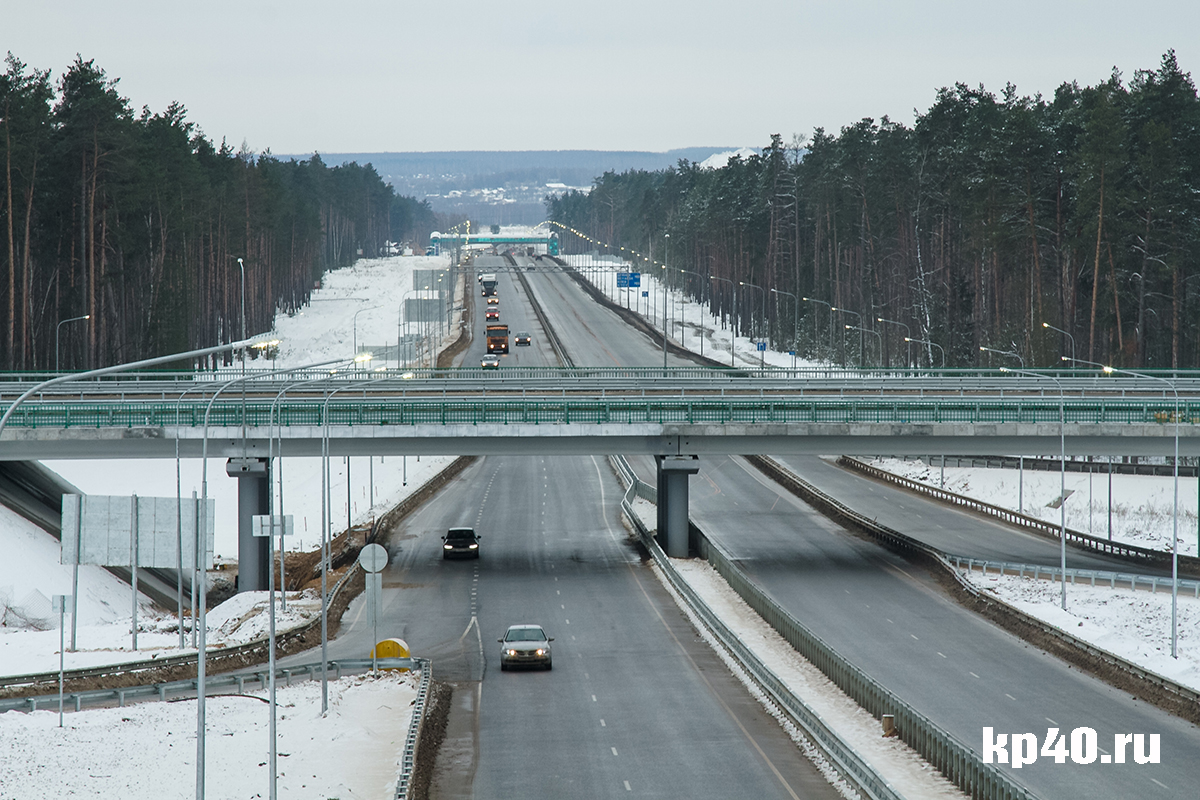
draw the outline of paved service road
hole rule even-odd
[[[983,516],[951,508],[946,505],[879,481],[873,480],[838,466],[829,459],[813,456],[786,456],[775,459],[801,478],[868,517],[946,552],[976,558],[1055,566],[1060,564],[1060,546],[1057,542],[987,518]],[[1170,575],[1169,568],[1157,568],[1067,545],[1067,568],[1107,570],[1155,575]]]

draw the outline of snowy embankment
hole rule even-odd
[[[309,306],[291,316],[280,315],[273,334],[282,341],[275,367],[292,367],[353,356],[355,336],[359,345],[393,344],[397,337],[397,311],[411,286],[413,269],[446,268],[448,260],[440,257],[395,257],[367,260],[327,274]],[[10,675],[58,669],[58,617],[49,610],[51,596],[72,594],[72,567],[60,564],[60,544],[46,532],[6,508],[0,508],[0,674]],[[99,567],[84,565],[79,570],[78,652],[65,654],[68,669],[178,654],[178,621],[143,597],[139,603],[139,650],[132,651],[130,629],[132,598],[129,586]],[[333,532],[382,516],[454,460],[452,456],[416,457],[334,458],[331,463],[330,516]],[[87,494],[176,497],[177,479],[174,461],[125,459],[120,461],[70,460],[42,462]],[[282,481],[282,497],[276,492],[276,507],[295,518],[296,535],[287,543],[288,550],[312,550],[319,545],[321,521],[320,458],[285,458],[276,476]],[[215,554],[229,560],[237,556],[237,480],[226,476],[224,458],[207,461],[208,495],[216,500]],[[202,459],[182,459],[177,487],[184,497],[201,493]],[[223,606],[209,614],[209,643],[220,648],[248,640],[245,625],[237,636],[221,633]],[[299,618],[279,624],[304,624]]]
[[[906,744],[895,738],[883,739],[880,723],[805,659],[732,590],[723,578],[708,563],[698,560],[671,559],[672,564],[680,576],[727,627],[799,698],[903,796],[939,800],[964,796]],[[741,668],[691,612],[656,566],[654,571],[697,630],[754,696],[780,721],[781,725],[835,786],[847,796],[854,796],[817,749],[774,707]],[[653,529],[657,523],[655,505],[638,497],[632,504],[635,512],[647,528]]]
[[[1115,475],[1110,476],[1099,471],[1093,474],[1065,472],[1066,503],[1066,527],[1097,537],[1170,553],[1174,524],[1175,493],[1173,476]],[[931,466],[919,460],[878,457],[869,463],[893,474],[1057,524],[1060,520],[1060,510],[1049,505],[1062,495],[1062,475],[1058,472],[976,467],[946,467],[944,487],[940,465]],[[1198,548],[1197,478],[1179,478],[1178,553],[1196,557]],[[1111,508],[1111,538],[1109,530]]]
[[[133,800],[181,800],[195,796],[197,708],[193,700],[149,703],[65,714],[63,728],[59,730],[57,711],[0,714],[0,799],[49,800],[72,796],[129,798]],[[321,715],[321,682],[307,681],[277,688],[278,784],[280,798],[390,798],[394,794],[418,679],[415,673],[386,672],[329,681],[329,713]],[[268,793],[269,714],[263,691],[214,697],[206,701],[206,791],[211,798],[267,797]]]

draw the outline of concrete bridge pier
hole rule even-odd
[[[269,471],[266,458],[230,458],[226,467],[227,475],[238,479],[238,569],[237,592],[267,591],[269,577],[268,542],[266,537],[253,537],[252,532],[252,516],[267,514],[270,488]]]
[[[659,543],[668,556],[674,558],[687,558],[689,554],[689,519],[688,476],[698,473],[700,467],[698,456],[656,456],[657,470],[657,525]]]

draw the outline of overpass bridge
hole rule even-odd
[[[1200,376],[1111,380],[1079,375],[1020,376],[966,371],[959,374],[807,372],[769,370],[757,373],[696,368],[668,369],[502,369],[429,370],[424,372],[291,375],[286,381],[268,371],[245,380],[246,396],[230,386],[240,377],[155,374],[59,386],[30,398],[11,415],[0,439],[0,461],[91,458],[229,457],[228,474],[238,479],[244,531],[238,532],[244,563],[267,563],[250,531],[250,514],[266,512],[272,456],[461,455],[644,455],[656,458],[662,523],[670,555],[687,555],[687,477],[699,470],[699,457],[735,455],[1060,455],[1174,456],[1200,456]],[[11,401],[31,384],[18,380],[0,386],[0,402]]]

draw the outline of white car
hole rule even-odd
[[[540,666],[549,671],[552,667],[552,657],[550,644],[554,639],[548,636],[540,625],[527,623],[509,626],[504,637],[498,640],[501,644],[500,659],[501,670],[506,671],[512,666]]]

